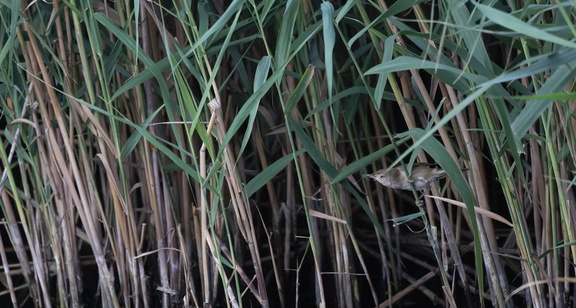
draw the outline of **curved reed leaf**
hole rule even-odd
[[[255,177],[246,184],[245,188],[246,194],[249,199],[252,195],[265,185],[282,171],[291,162],[295,160],[293,159],[304,152],[304,150],[300,150],[292,154],[289,154],[279,159],[275,162],[262,171]]]
[[[557,36],[547,31],[540,29],[517,18],[512,14],[506,13],[483,4],[475,3],[475,6],[489,19],[500,25],[505,27],[517,33],[523,34],[534,39],[547,41],[558,45],[570,48],[576,48],[576,43]]]

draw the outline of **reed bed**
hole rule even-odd
[[[576,53],[575,6],[571,1],[331,1],[162,1],[0,1],[0,115],[1,141],[0,301],[5,307],[335,307],[420,307],[432,304],[448,307],[562,307],[574,305],[576,246],[574,173],[576,153],[575,83]],[[392,190],[361,175],[400,165],[409,174],[416,163],[433,163],[449,174],[423,191]]]

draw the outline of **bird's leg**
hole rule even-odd
[[[412,174],[407,174],[407,180],[409,183],[413,183],[414,181],[414,180],[411,175]]]
[[[417,207],[421,207],[424,206],[424,201],[423,199],[424,195],[420,195],[418,199],[417,198],[416,203]]]

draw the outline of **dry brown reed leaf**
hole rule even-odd
[[[335,217],[334,216],[323,213],[310,209],[309,212],[310,216],[331,221],[342,224],[347,224],[347,222],[346,220]]]
[[[497,214],[482,208],[476,207],[474,207],[475,212],[478,214],[483,215],[492,219],[496,220],[505,224],[511,227],[515,226],[509,221],[503,217]],[[466,205],[462,202],[461,202],[451,199],[443,197],[436,196],[430,195],[426,195],[426,197],[431,197],[429,198],[440,200],[445,202],[451,204],[458,206],[462,208],[467,209]]]

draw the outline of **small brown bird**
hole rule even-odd
[[[431,183],[436,180],[446,177],[447,174],[443,169],[429,166],[431,165],[423,164],[415,164],[412,169],[411,174],[411,181],[408,177],[403,167],[399,166],[389,169],[383,169],[371,174],[365,174],[364,176],[372,179],[387,187],[395,189],[412,190],[410,183],[412,181],[416,190],[420,190],[420,191],[428,189]]]

